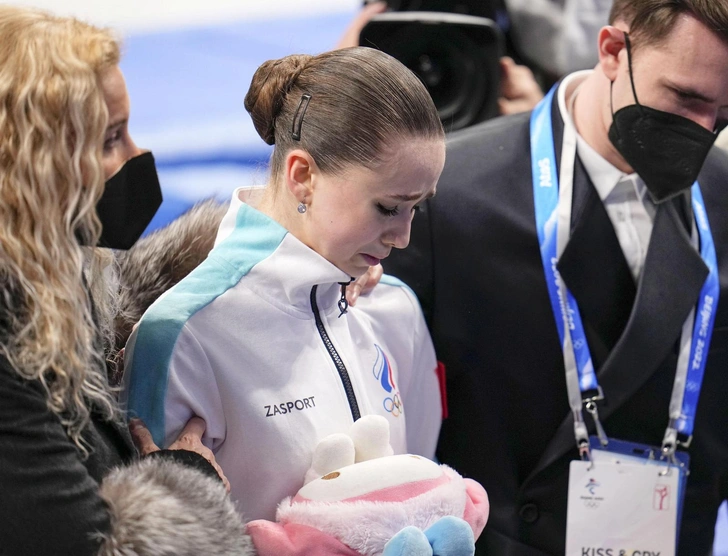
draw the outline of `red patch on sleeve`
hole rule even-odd
[[[442,415],[443,420],[448,417],[448,405],[447,401],[446,380],[446,367],[441,361],[437,361],[437,366],[435,371],[437,375],[441,397]]]

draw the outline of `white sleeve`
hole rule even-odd
[[[430,459],[435,459],[435,452],[442,420],[442,401],[439,382],[436,356],[430,335],[418,302],[412,292],[407,287],[405,291],[416,309],[413,336],[413,347],[414,351],[413,366],[402,385],[401,391],[406,420],[407,449],[409,453],[421,455]]]
[[[165,446],[173,443],[177,438],[189,419],[193,416],[201,417],[206,423],[206,429],[202,439],[204,444],[213,451],[217,450],[225,438],[225,421],[220,394],[215,375],[205,351],[195,336],[185,326],[181,332],[170,361],[167,389],[165,400]]]
[[[123,397],[130,417],[140,417],[151,431],[155,441],[161,447],[167,447],[176,440],[184,426],[192,416],[200,417],[207,422],[203,442],[208,448],[216,450],[225,438],[225,419],[214,373],[204,350],[194,335],[185,324],[174,338],[168,338],[152,323],[146,327],[143,318],[140,326],[132,333],[125,351],[124,393]]]

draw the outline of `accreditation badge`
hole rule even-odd
[[[566,544],[566,556],[675,556],[676,550],[677,526],[681,492],[681,473],[673,464],[657,461],[647,464],[641,461],[631,461],[620,454],[607,452],[597,455],[595,449],[592,453],[593,461],[572,461],[570,468],[568,498]]]
[[[603,461],[640,463],[644,465],[661,466],[662,473],[671,472],[678,472],[678,499],[677,521],[676,544],[679,536],[683,505],[685,496],[685,489],[689,472],[690,458],[688,452],[676,451],[669,466],[664,459],[660,459],[660,449],[652,446],[614,439],[610,439],[608,447],[604,448],[596,437],[590,437],[590,442],[592,461]]]

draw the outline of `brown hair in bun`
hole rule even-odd
[[[322,172],[337,173],[351,164],[374,168],[386,147],[403,140],[420,139],[444,139],[444,131],[431,97],[417,76],[396,59],[378,50],[364,47],[355,47],[327,52],[316,56],[294,55],[264,63],[256,72],[245,100],[245,107],[250,112],[256,129],[265,142],[275,146],[271,161],[271,176],[274,184],[282,171],[286,153],[295,148],[302,148],[311,155]]]

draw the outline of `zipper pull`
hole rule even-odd
[[[340,311],[339,318],[347,312],[348,306],[348,302],[346,298],[346,288],[349,283],[340,283],[341,287],[341,296],[338,302],[338,306]]]
[[[348,307],[348,302],[346,298],[346,289],[353,279],[349,282],[343,282],[339,283],[341,287],[341,296],[338,302],[338,307],[340,311],[338,318],[342,316],[347,313]]]

